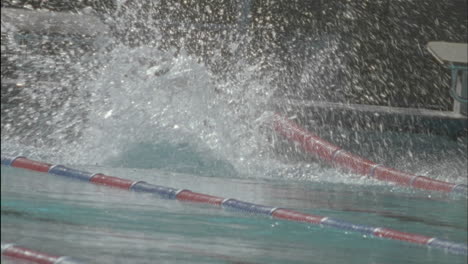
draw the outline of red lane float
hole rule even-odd
[[[292,141],[296,142],[307,152],[314,155],[318,158],[328,162],[332,161],[334,153],[340,149],[340,147],[334,145],[321,139],[321,138],[308,132],[294,123],[288,120],[280,120],[283,122],[274,122],[273,126],[277,132],[286,138]]]
[[[416,175],[403,172],[390,168],[382,166],[379,166],[374,169],[373,177],[378,180],[392,182],[401,185],[407,186],[411,186],[412,180],[416,178],[417,177]]]
[[[327,162],[333,162],[333,157],[335,153],[335,152],[340,150],[340,147],[325,142],[318,137],[314,136],[309,136],[302,146],[309,153],[316,153],[319,158]]]
[[[16,259],[22,261],[27,261],[27,263],[48,264],[84,264],[80,261],[66,256],[57,256],[51,255],[19,246],[13,244],[1,243],[1,254],[4,256]]]
[[[24,157],[16,157],[11,164],[12,167],[20,168],[41,172],[47,173],[52,165],[50,164],[32,160],[28,159]]]
[[[89,182],[99,185],[103,185],[127,190],[136,182],[134,181],[133,181],[116,177],[104,175],[105,174],[95,174],[94,176],[90,178]]]
[[[372,173],[372,171],[378,164],[346,151],[339,150],[335,154],[333,160],[333,164],[338,167],[345,168],[354,173],[364,175],[368,175]]]
[[[177,200],[190,202],[199,203],[209,204],[216,205],[220,206],[223,202],[224,198],[193,192],[192,192],[188,190],[184,190],[180,192],[179,192],[176,197]]]
[[[451,192],[456,185],[456,184],[449,183],[437,180],[422,176],[417,176],[419,177],[415,178],[412,184],[413,187],[430,190],[442,191],[447,192]]]
[[[395,240],[399,240],[413,243],[425,245],[428,243],[431,238],[426,236],[415,234],[408,233],[394,230],[385,228],[376,228],[376,229],[373,234],[375,236],[393,239]]]
[[[11,246],[2,251],[2,255],[13,258],[19,259],[36,263],[41,264],[54,264],[59,258],[59,256],[56,256],[50,255],[36,251],[17,246]]]
[[[390,182],[401,185],[427,190],[447,192],[466,192],[467,186],[463,184],[455,184],[432,179],[425,177],[403,172],[398,170],[386,167],[351,153],[343,150],[339,147],[334,145],[312,133],[302,128],[294,122],[275,114],[273,121],[273,127],[276,132],[287,139],[297,143],[306,152],[332,165],[352,172],[358,174],[372,177],[378,180]]]
[[[468,255],[468,245],[425,236],[397,231],[391,229],[355,224],[337,219],[327,217],[301,213],[296,211],[246,202],[234,199],[224,199],[220,197],[196,193],[183,189],[177,189],[149,184],[141,181],[133,181],[105,175],[101,174],[97,174],[91,177],[91,179],[95,177],[94,183],[113,187],[142,192],[158,194],[159,197],[191,202],[210,204],[218,206],[219,208],[234,209],[245,213],[269,216],[278,219],[315,224],[321,225],[325,227],[333,227],[339,229],[358,232],[366,235],[371,234],[374,236],[397,240],[405,241],[410,243],[423,244],[430,247],[440,248],[452,253],[462,255]],[[69,262],[68,258],[61,257],[53,264],[69,264],[78,262]],[[6,246],[2,242],[2,254],[10,244]],[[466,187],[462,185],[456,185],[453,189],[460,187],[462,191]],[[2,157],[2,160],[8,161],[13,159],[6,157]],[[56,174],[54,175],[68,177],[68,174]],[[43,170],[42,166],[38,166],[37,169]],[[1,165],[10,164],[9,162],[5,162]],[[416,180],[414,176],[410,183]],[[86,172],[85,175],[91,174]]]
[[[272,215],[272,217],[280,219],[296,221],[301,222],[306,222],[316,224],[320,224],[322,220],[327,217],[313,215],[309,214],[306,214],[291,210],[279,208],[279,209],[274,210],[271,215]]]

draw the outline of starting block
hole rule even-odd
[[[440,63],[448,67],[451,71],[451,85],[450,94],[454,100],[453,108],[453,112],[467,116],[468,116],[467,104],[468,104],[468,43],[456,43],[435,41],[427,43],[427,49]]]

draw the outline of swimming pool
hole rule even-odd
[[[445,250],[363,234],[354,230],[345,230],[308,223],[295,222],[233,210],[220,210],[208,205],[185,203],[160,198],[155,195],[133,192],[86,184],[66,178],[2,166],[2,241],[9,241],[41,251],[70,256],[94,263],[145,263],[157,261],[168,263],[333,263],[341,262],[354,263],[393,263],[397,262],[432,263],[448,262],[453,263],[466,263],[466,255],[462,253],[454,254]],[[127,167],[75,165],[78,169],[97,172],[137,181],[141,181],[223,197],[230,197],[249,202],[292,209],[304,213],[324,216],[366,226],[392,228],[399,231],[437,237],[446,240],[466,243],[466,196],[429,192],[391,186],[367,179],[336,182],[292,177],[294,169],[310,176],[341,175],[335,168],[301,167],[297,165],[280,167],[268,177],[255,175],[241,177],[226,173],[226,164],[220,164],[205,155],[184,150],[193,159],[203,161],[204,165],[194,163],[190,164],[193,173],[175,173],[165,169],[143,168],[155,162],[147,159],[142,161],[139,155],[127,158]],[[164,149],[159,146],[153,154],[165,156],[161,151],[165,149],[170,156],[170,149],[178,148],[167,143]],[[196,171],[206,174],[203,170],[210,170],[214,175],[197,175]],[[139,145],[140,152],[149,147]],[[13,261],[4,257],[1,261]],[[351,177],[341,173],[342,178]]]
[[[10,56],[12,64],[30,70],[40,64],[40,73],[27,72],[2,103],[2,158],[22,155],[37,161],[63,165],[73,169],[114,176],[128,181],[115,180],[125,185],[138,181],[170,187],[171,199],[162,199],[158,195],[87,183],[58,175],[48,166],[44,173],[1,165],[1,227],[2,243],[10,243],[55,256],[68,256],[89,263],[466,263],[467,223],[467,200],[463,192],[451,192],[467,182],[467,136],[463,135],[456,139],[440,136],[387,131],[349,131],[338,129],[333,124],[317,127],[312,123],[304,124],[311,134],[297,136],[268,122],[275,110],[289,122],[297,122],[295,112],[288,112],[286,87],[291,86],[291,92],[324,98],[333,93],[339,70],[335,59],[340,58],[340,35],[314,36],[313,40],[297,34],[297,39],[277,39],[290,50],[300,50],[311,43],[297,66],[293,62],[299,59],[277,47],[276,37],[283,31],[271,31],[268,26],[231,33],[223,27],[183,33],[184,24],[163,31],[150,28],[153,35],[146,35],[134,13],[140,12],[141,6],[129,6],[121,17],[111,18],[122,35],[135,24],[134,31],[129,30],[130,39],[99,39],[91,51],[76,50],[67,42],[64,49],[41,50],[32,56],[24,42],[30,41],[35,48],[48,41],[41,36],[30,38],[23,32],[8,31],[14,37],[20,35],[22,43],[8,48],[26,50],[25,56]],[[176,192],[183,189],[212,196],[209,204],[183,200],[192,193]],[[403,186],[393,185],[398,177],[387,177],[385,166],[407,172]],[[336,148],[324,156],[320,150],[330,148],[318,136],[350,152]],[[346,156],[365,162],[356,155],[375,162],[363,166],[350,163]],[[177,48],[160,47],[171,36],[185,45],[174,44]],[[454,184],[427,185],[420,182],[425,177]],[[2,263],[23,263],[19,260],[2,255]],[[79,45],[81,41],[65,36],[54,36]],[[272,98],[286,105],[278,109],[271,105]],[[304,145],[305,138],[315,140],[313,145]],[[418,186],[431,186],[432,190],[412,188]],[[406,76],[417,81],[419,76]],[[363,96],[359,100],[374,100]],[[214,42],[223,47],[210,46]],[[48,82],[36,81],[44,77]],[[104,182],[109,178],[98,176]]]

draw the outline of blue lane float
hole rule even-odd
[[[432,238],[428,243],[428,246],[432,247],[437,248],[443,249],[451,253],[459,255],[468,255],[468,248],[466,244],[455,243],[451,241],[436,238]]]
[[[237,200],[235,199],[226,199],[226,200],[222,202],[222,207],[226,209],[228,209],[245,212],[247,213],[254,214],[266,215],[270,216],[276,208],[274,207],[255,204]]]
[[[462,194],[468,195],[468,185],[464,184],[458,184],[453,188],[452,192]]]
[[[31,170],[38,172],[48,173],[73,179],[82,180],[95,184],[138,192],[156,194],[157,197],[185,202],[200,203],[251,214],[255,214],[269,216],[276,219],[314,224],[320,225],[326,227],[331,227],[347,231],[351,231],[363,234],[367,234],[377,237],[401,241],[435,248],[439,248],[451,253],[461,255],[468,255],[467,250],[468,247],[466,243],[458,243],[412,233],[408,233],[381,227],[374,227],[363,225],[355,224],[332,218],[298,212],[297,211],[256,204],[233,199],[227,199],[210,195],[192,192],[184,189],[178,189],[150,184],[142,181],[136,181],[100,174],[94,174],[73,169],[59,165],[55,166],[50,164],[32,160],[22,157],[17,162],[13,159],[9,157],[2,157],[2,165]]]
[[[146,182],[142,181],[136,183],[130,187],[130,190],[137,192],[141,192],[154,194],[161,198],[166,199],[175,200],[177,195],[181,190],[180,190],[173,188],[162,186],[150,184]]]
[[[1,165],[7,166],[11,166],[11,162],[12,163],[14,159],[7,157],[1,157]]]
[[[355,224],[336,219],[325,217],[321,222],[322,225],[327,226],[333,227],[338,229],[352,231],[360,233],[367,235],[371,235],[375,232],[375,227],[368,226],[364,225]]]
[[[55,175],[62,176],[70,178],[89,182],[89,180],[96,174],[90,172],[82,171],[70,168],[60,165],[55,165],[57,166],[53,166],[49,169],[49,173]]]

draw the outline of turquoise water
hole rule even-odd
[[[179,49],[160,48],[168,32],[152,29],[147,42],[128,45],[118,39],[98,40],[94,51],[75,50],[65,45],[63,50],[45,50],[32,39],[33,47],[12,45],[15,51],[23,49],[25,56],[11,56],[11,63],[20,67],[34,63],[43,66],[38,73],[22,76],[29,82],[2,99],[2,123],[1,152],[94,172],[166,186],[336,218],[358,224],[389,228],[467,244],[467,197],[401,188],[327,167],[297,151],[296,147],[274,136],[265,120],[277,106],[271,104],[282,96],[280,80],[290,78],[288,67],[281,68],[282,52],[277,57],[256,49],[255,34],[236,41],[236,36],[214,39],[224,45],[222,49],[211,46],[197,35],[187,39],[181,36]],[[12,242],[38,251],[80,258],[91,263],[413,263],[467,263],[466,257],[404,242],[365,236],[353,232],[244,214],[211,207],[158,199],[149,195],[118,190],[24,170],[1,167],[1,242]],[[467,136],[457,139],[383,131],[339,131],[333,123],[321,128],[307,123],[309,129],[346,149],[383,164],[440,180],[467,184]],[[319,94],[328,92],[321,80],[331,77],[322,76],[318,70],[331,57],[335,57],[339,42],[329,41],[324,49],[304,58],[305,67],[298,67],[303,74],[299,84],[313,83],[308,93]],[[138,16],[121,17],[122,31],[133,25]],[[42,84],[35,79],[57,74],[55,81]],[[21,263],[3,257],[1,263]],[[57,52],[56,58],[38,51]],[[202,55],[190,50],[199,45]],[[284,99],[283,111],[288,111],[287,99]],[[38,56],[29,56],[29,50],[35,50]]]
[[[216,208],[159,199],[150,195],[128,192],[66,179],[51,175],[10,168],[1,167],[1,227],[2,241],[11,241],[38,250],[55,254],[78,257],[93,263],[314,263],[466,263],[466,256],[458,256],[439,250],[402,242],[363,236],[357,233],[301,223],[297,223],[227,211]],[[169,171],[167,167],[161,166],[163,159],[153,168],[139,156],[132,157],[127,153],[113,161],[107,161],[112,167],[104,166],[69,164],[80,169],[177,188],[185,188],[194,191],[268,205],[294,209],[302,212],[334,217],[351,222],[389,228],[467,243],[466,198],[452,195],[430,193],[393,187],[372,182],[365,184],[355,184],[287,178],[281,177],[285,170],[278,170],[276,177],[241,176],[233,174],[231,166],[218,161],[213,157],[190,152],[180,159],[187,164],[178,173]],[[115,162],[122,162],[122,157],[127,158],[127,167],[117,167]],[[164,156],[167,164],[174,161],[169,150]],[[333,169],[322,168],[321,176],[333,173]],[[17,263],[3,257],[2,263]],[[139,148],[143,153],[149,146]],[[314,167],[308,173],[318,172]]]
[[[78,93],[93,92],[93,97],[73,98],[60,108],[40,110],[53,113],[50,123],[42,123],[16,132],[6,123],[7,133],[2,134],[2,154],[23,155],[33,159],[109,175],[198,192],[336,218],[354,223],[386,228],[467,243],[467,202],[465,197],[401,188],[327,167],[297,152],[294,146],[273,136],[264,118],[270,114],[265,86],[254,81],[244,71],[241,83],[213,82],[209,71],[188,56],[182,55],[169,59],[171,66],[165,75],[149,78],[145,77],[146,65],[126,60],[149,56],[164,56],[150,49],[119,47],[106,56],[108,61],[94,79],[84,81],[78,88]],[[3,242],[12,242],[51,254],[73,256],[94,263],[411,263],[466,263],[466,257],[408,243],[377,238],[330,228],[242,214],[205,206],[187,204],[65,179],[51,175],[1,167],[1,233]],[[331,127],[322,136],[370,159],[415,173],[450,182],[466,183],[466,138],[456,141],[447,138],[391,133],[344,134],[331,136]],[[20,127],[28,122],[27,115],[20,115],[16,125]],[[80,133],[72,141],[67,137],[69,131],[78,129]],[[87,114],[85,119],[74,114],[82,110]],[[215,93],[213,88],[224,88],[226,93]],[[17,263],[12,260],[4,258],[1,263]]]

